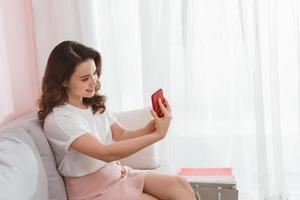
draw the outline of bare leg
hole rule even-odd
[[[143,193],[144,192],[150,194],[160,199],[165,200],[196,200],[195,195],[190,185],[186,179],[182,177],[174,175],[167,175],[163,174],[153,173],[149,172],[151,173],[146,174]]]
[[[151,195],[146,193],[142,193],[141,196],[140,200],[159,200],[159,199]]]

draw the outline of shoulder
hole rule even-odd
[[[115,115],[111,112],[109,110],[105,110],[103,114],[108,120],[108,121],[110,125],[111,126],[116,120],[117,122],[117,119]]]
[[[55,106],[57,107],[53,108],[53,112],[51,112],[55,115],[59,115],[70,116],[76,115],[76,110],[72,109],[68,104],[63,104],[65,105]]]
[[[49,127],[65,125],[77,123],[80,121],[80,115],[79,115],[75,112],[69,109],[68,108],[67,106],[63,105],[62,106],[58,106],[54,108],[52,112],[48,114],[48,115],[45,119],[44,125],[44,129],[48,129],[46,128]]]

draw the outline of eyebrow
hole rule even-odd
[[[84,78],[90,76],[90,74],[85,75],[79,77],[81,78]],[[96,69],[93,74],[97,71]]]

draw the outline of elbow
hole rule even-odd
[[[117,134],[113,134],[113,140],[117,142],[120,141],[124,140],[125,139],[126,131],[127,130],[123,130],[121,131]]]
[[[105,156],[101,157],[98,159],[108,163],[111,162],[119,160],[115,158],[117,157],[109,156]]]
[[[118,156],[115,155],[110,152],[105,147],[105,149],[97,154],[96,159],[103,161],[108,163],[111,162],[119,160]]]

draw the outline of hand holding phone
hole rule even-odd
[[[172,119],[172,114],[171,108],[166,98],[165,99],[163,93],[162,89],[160,89],[154,93],[151,97],[152,101],[152,105],[153,109],[151,112],[152,116],[154,117],[155,123],[155,132],[152,132],[157,135],[159,139],[163,139],[166,135]]]
[[[164,115],[160,107],[158,100],[161,99],[161,101],[166,108],[166,103],[164,98],[163,91],[164,90],[160,89],[156,91],[156,92],[151,95],[152,105],[153,110],[157,113],[158,117],[160,117],[160,118],[164,116]]]

